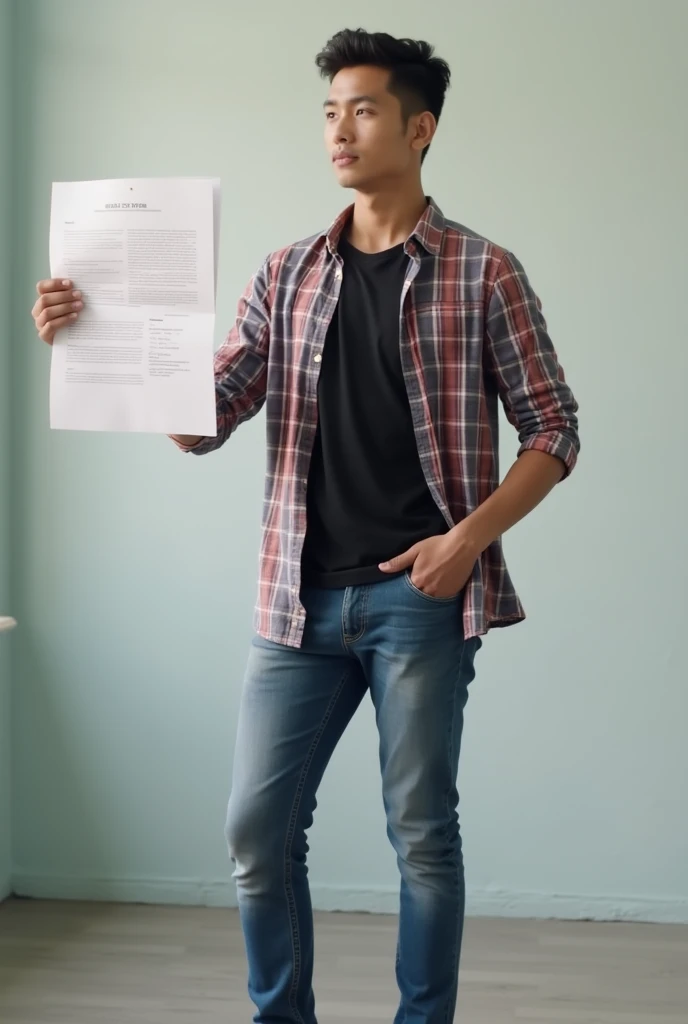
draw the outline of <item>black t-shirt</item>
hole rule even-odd
[[[403,552],[419,541],[448,531],[447,523],[431,495],[421,467],[400,357],[400,318],[401,296],[408,260],[402,244],[376,254],[362,253],[342,238],[338,247],[345,264],[339,302],[326,338],[318,386],[319,421],[310,468],[307,497],[307,529],[302,562],[304,583],[325,587],[342,587],[379,581],[389,577],[380,571],[377,564]]]

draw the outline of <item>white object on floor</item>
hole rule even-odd
[[[0,632],[7,631],[15,627],[17,624],[15,619],[10,617],[4,616],[0,616]]]

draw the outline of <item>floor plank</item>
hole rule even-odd
[[[0,906],[0,1022],[13,1024],[250,1024],[253,1010],[247,996],[243,944],[236,910],[10,900]],[[464,1024],[688,1024],[688,926],[471,919],[466,924],[457,1023]],[[392,1024],[397,1000],[393,970],[396,924],[394,917],[347,914],[317,914],[316,994],[319,1024]]]

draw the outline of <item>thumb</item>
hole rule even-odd
[[[410,567],[413,565],[418,555],[419,545],[416,544],[409,549],[404,553],[395,557],[388,561],[379,564],[379,568],[384,572],[397,572]]]

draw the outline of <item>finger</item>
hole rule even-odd
[[[38,331],[39,337],[48,344],[52,344],[55,333],[62,328],[74,322],[77,314],[70,314],[53,321]]]
[[[386,562],[380,564],[379,567],[383,572],[396,572],[411,567],[414,563],[418,555],[418,544],[414,546],[401,555],[397,556]]]
[[[72,282],[67,279],[46,279],[38,282],[36,286],[37,293],[39,296],[46,293],[59,291],[73,287]]]
[[[70,303],[63,303],[46,307],[36,318],[36,323],[38,327],[43,327],[55,320],[62,317],[67,316],[71,313],[76,313],[81,309],[83,304],[79,301],[75,301]]]
[[[81,308],[82,298],[82,293],[79,291],[64,291],[46,293],[42,294],[35,303],[31,314],[36,318],[44,311],[54,306],[68,305],[70,302],[77,303],[71,308]]]

